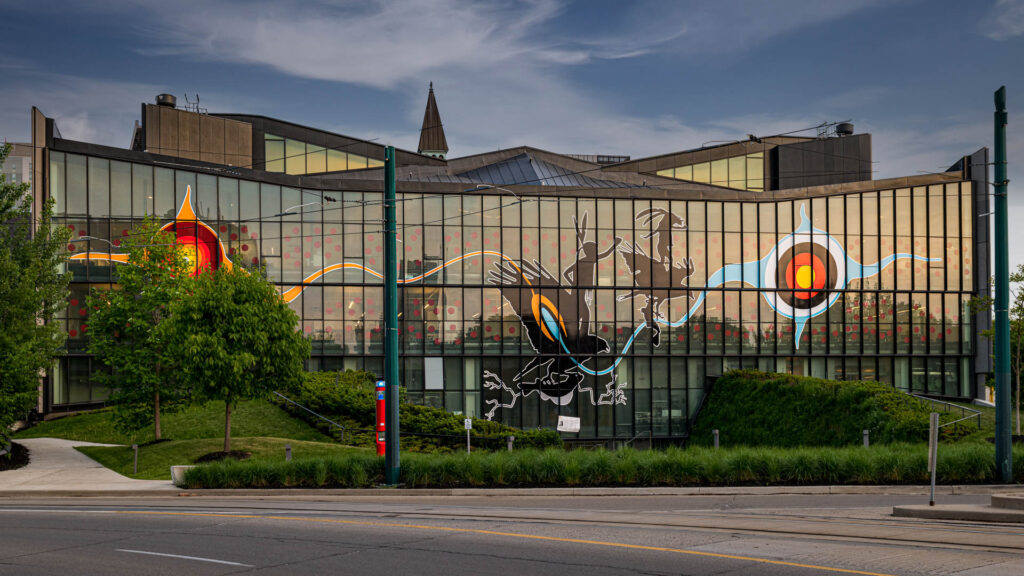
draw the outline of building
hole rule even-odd
[[[31,186],[32,178],[32,167],[31,144],[23,143],[11,143],[11,149],[9,155],[0,166],[0,171],[4,176],[6,184],[16,184],[29,183]]]
[[[988,290],[987,149],[954,160],[947,172],[872,181],[871,139],[847,124],[827,125],[817,137],[758,137],[647,158],[558,154],[526,146],[451,158],[431,86],[419,151],[397,151],[401,379],[411,401],[524,427],[554,427],[559,414],[581,417],[581,431],[566,438],[628,438],[649,433],[668,442],[684,438],[713,378],[731,368],[752,368],[841,379],[875,379],[915,393],[966,400],[981,396],[990,353],[978,333],[989,324],[986,315],[972,316],[968,301]],[[62,139],[52,120],[33,110],[33,132],[41,170],[36,196],[56,199],[58,222],[82,240],[69,243],[74,281],[66,313],[67,352],[45,381],[43,411],[65,411],[103,403],[107,392],[91,383],[99,364],[86,353],[89,313],[84,301],[90,289],[115,282],[119,242],[145,214],[157,214],[209,264],[237,257],[248,266],[262,265],[301,318],[301,330],[314,344],[309,370],[356,368],[383,373],[382,217],[383,145],[263,116],[220,114],[177,108],[173,96],[161,95],[155,104],[144,104],[129,149]]]

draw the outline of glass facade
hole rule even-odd
[[[757,152],[752,154],[681,166],[657,171],[657,176],[691,181],[751,191],[764,191],[764,152]]]
[[[919,393],[969,398],[973,332],[967,306],[974,286],[971,182],[774,201],[740,202],[604,198],[589,190],[559,197],[443,193],[399,194],[398,223],[401,376],[410,400],[524,427],[554,427],[559,414],[581,417],[581,437],[682,436],[703,396],[707,380],[733,368],[752,368],[839,379],[874,379]],[[86,353],[89,312],[84,301],[90,289],[116,282],[118,264],[110,262],[120,242],[147,213],[172,223],[186,204],[216,233],[223,250],[250,265],[262,264],[301,319],[300,329],[314,344],[310,369],[358,368],[383,373],[382,209],[380,193],[296,188],[53,151],[50,155],[48,186],[57,206],[56,222],[76,235],[110,240],[69,243],[74,280],[67,309],[59,319],[68,334],[67,353],[53,377],[50,402],[59,405],[103,400],[106,392],[90,384],[96,364]],[[287,207],[321,201],[325,193],[338,201],[291,216],[277,216]]]
[[[336,149],[330,149],[320,146],[266,133],[264,137],[265,157],[265,170],[269,172],[285,173],[295,175],[354,170],[379,167],[383,167],[383,161],[369,158]]]

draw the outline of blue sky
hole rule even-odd
[[[1010,101],[1010,173],[1013,217],[1024,218],[1024,172],[1015,166],[1024,156],[1024,107],[1014,105],[1024,100],[1024,0],[919,1],[911,0],[722,0],[714,2],[508,1],[433,0],[393,1],[177,1],[98,0],[87,3],[0,1],[0,139],[23,141],[29,137],[29,111],[32,104],[56,119],[65,137],[125,147],[141,103],[161,92],[198,94],[209,111],[263,114],[411,149],[416,147],[428,82],[433,81],[453,157],[525,143],[558,152],[624,154],[636,157],[696,147],[705,142],[792,131],[828,121],[852,119],[858,131],[873,133],[876,178],[939,170],[992,141],[992,92],[1005,83]],[[1024,247],[1024,227],[1020,227],[1011,245]],[[1024,263],[1024,249],[1010,257]]]

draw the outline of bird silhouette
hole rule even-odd
[[[587,357],[608,352],[610,348],[607,341],[593,334],[581,333],[579,329],[580,296],[561,286],[557,278],[535,260],[523,262],[519,265],[503,259],[488,271],[488,283],[498,286],[503,298],[520,319],[533,349],[538,353],[520,371],[513,380],[524,395],[536,390],[546,398],[560,404],[568,404],[577,386],[583,382],[584,376],[577,364],[586,362]]]

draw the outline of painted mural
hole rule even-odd
[[[485,369],[483,383],[486,389],[501,392],[500,399],[486,399],[485,416],[492,419],[500,409],[513,408],[521,398],[536,394],[543,400],[564,407],[579,398],[595,405],[626,404],[627,382],[619,381],[615,370],[641,334],[647,332],[653,347],[661,347],[663,330],[679,328],[700,312],[709,290],[731,284],[751,286],[777,315],[793,321],[797,349],[806,324],[834,305],[851,282],[873,276],[899,261],[940,262],[941,258],[928,258],[910,253],[891,253],[872,263],[863,263],[848,255],[839,241],[823,230],[813,227],[804,203],[799,203],[799,225],[756,260],[727,263],[709,274],[703,286],[691,286],[690,279],[698,269],[674,233],[687,230],[686,219],[663,208],[646,208],[635,214],[636,228],[645,230],[638,243],[615,234],[602,250],[588,225],[589,213],[583,210],[579,219],[573,218],[576,254],[565,266],[545,265],[538,258],[524,259],[495,250],[471,250],[428,269],[398,280],[401,285],[420,285],[453,265],[466,261],[484,265],[487,284],[496,288],[506,309],[519,319],[524,340],[534,353],[510,380]],[[632,286],[618,286],[617,302],[632,302],[639,314],[631,334],[614,352],[609,340],[596,329],[595,289],[599,268],[614,262],[623,267]],[[196,274],[203,268],[231,264],[229,253],[215,230],[197,217],[190,186],[171,221],[161,228],[174,232]],[[299,284],[281,286],[282,297],[289,303],[333,273],[351,269],[381,280],[383,274],[361,262],[341,261],[323,267],[305,276]],[[106,260],[125,264],[127,255],[89,252],[71,255],[70,260]],[[673,318],[669,310],[683,311]]]

